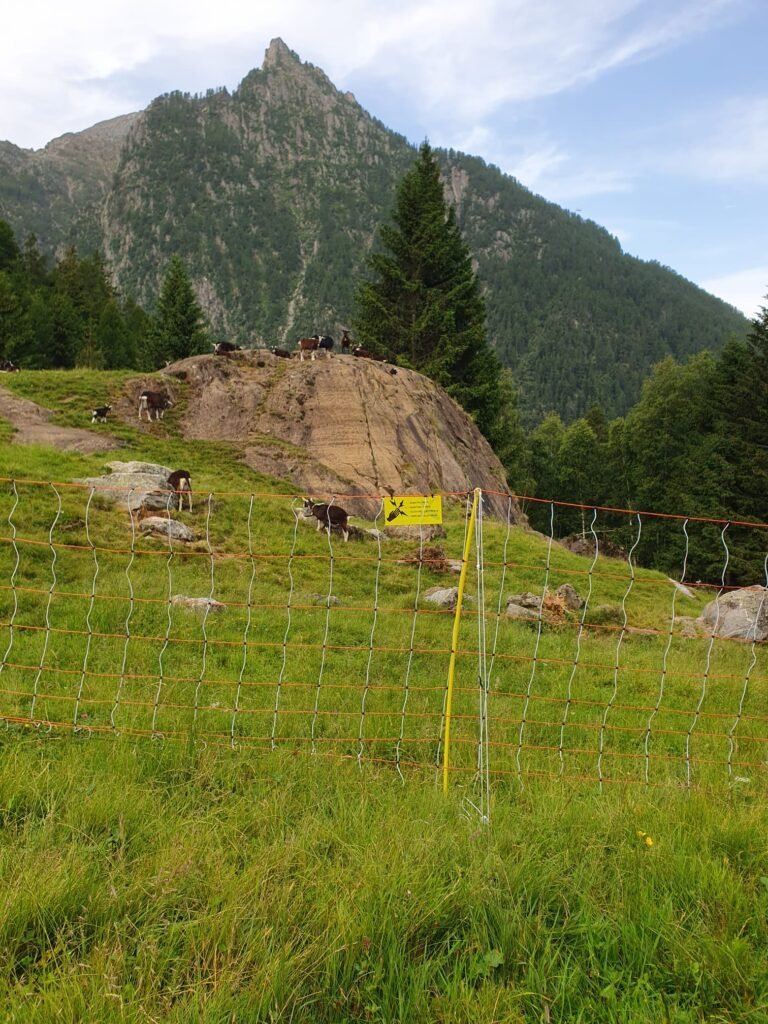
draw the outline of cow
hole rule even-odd
[[[348,353],[352,345],[352,341],[347,330],[343,330],[340,344],[343,353]]]
[[[283,358],[292,358],[292,353],[288,350],[280,347],[274,346],[270,350],[275,356]]]
[[[169,474],[167,482],[168,489],[178,495],[178,510],[181,511],[183,506],[184,494],[187,495],[189,511],[192,512],[192,493],[190,472],[180,469]]]
[[[213,347],[214,349],[214,355],[228,355],[234,352],[241,350],[240,346],[230,342],[217,342]]]
[[[300,356],[300,360],[303,361],[305,352],[311,352],[311,359],[314,360],[316,351],[318,347],[320,339],[319,335],[315,335],[310,337],[303,337],[298,339],[297,343],[297,347]]]
[[[104,405],[106,406],[97,407],[92,410],[92,417],[91,422],[107,422],[108,413],[111,411],[111,405]]]
[[[317,503],[305,497],[301,514],[305,518],[316,517],[318,532],[324,525],[329,533],[331,529],[338,529],[343,533],[345,543],[349,537],[348,521],[349,517],[347,512],[339,506],[325,503]]]
[[[367,349],[357,346],[352,351],[352,355],[356,357],[371,359],[372,360],[386,362],[385,357],[376,354]]]
[[[10,360],[5,359],[0,362],[0,372],[9,372],[7,373],[19,372],[20,368]]]
[[[329,336],[319,336],[318,345],[318,349],[326,351],[326,357],[330,360],[330,353],[334,345],[334,339]]]
[[[142,412],[146,412],[147,420],[151,421],[153,411],[155,420],[163,418],[165,410],[172,407],[173,403],[169,395],[165,392],[158,392],[149,390],[145,390],[139,395],[138,414],[138,419],[141,419]]]

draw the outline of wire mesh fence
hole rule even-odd
[[[483,814],[493,785],[522,784],[539,777],[607,784],[678,785],[757,783],[765,777],[768,722],[766,699],[766,562],[742,611],[741,632],[725,629],[726,596],[742,589],[728,574],[742,535],[752,554],[766,539],[764,527],[545,502],[549,528],[540,534],[514,525],[513,496],[493,495],[496,510],[508,503],[507,519],[488,516],[482,496],[472,517],[473,494],[448,496],[445,528],[386,526],[380,511],[344,542],[342,534],[302,515],[299,499],[289,494],[196,494],[194,512],[180,513],[171,494],[163,518],[192,526],[191,542],[145,533],[142,521],[85,486],[8,480],[2,484],[0,502],[0,718],[10,725],[171,740],[190,737],[240,750],[285,748],[389,765],[400,779],[412,767],[431,768],[474,788]],[[692,555],[703,535],[719,537],[720,565],[716,578],[690,580]],[[648,567],[648,531],[680,553],[674,577]],[[560,543],[561,525],[577,508],[582,526],[578,553]],[[604,544],[608,529],[625,540],[624,546]],[[450,710],[450,750],[446,749],[446,711]]]

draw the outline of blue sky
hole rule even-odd
[[[82,130],[103,119],[144,108],[157,94],[174,89],[194,92],[221,85],[234,88],[249,70],[260,65],[270,39],[278,35],[303,58],[323,68],[338,88],[351,90],[369,112],[416,143],[425,139],[484,157],[537,193],[606,227],[630,254],[663,263],[754,317],[768,290],[768,0],[549,0],[282,0],[197,2],[190,0],[31,1],[16,7],[0,38],[0,137],[34,149],[65,132]]]

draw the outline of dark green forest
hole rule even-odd
[[[718,584],[723,577],[724,556],[723,529],[727,530],[730,555],[725,583],[768,583],[768,533],[761,544],[759,532],[739,527],[738,522],[765,524],[768,520],[768,307],[761,308],[745,341],[732,340],[719,355],[702,353],[680,363],[668,356],[656,365],[643,386],[641,398],[625,417],[608,420],[597,404],[584,416],[566,425],[558,415],[552,413],[526,437],[519,485],[511,478],[510,488],[539,498],[689,517],[688,577]],[[645,516],[635,554],[637,561],[678,575],[685,555],[683,532],[672,536],[654,516]],[[589,532],[589,510],[557,508],[555,536]],[[602,536],[628,550],[634,542],[634,529],[617,516],[615,533],[603,516]],[[527,511],[533,526],[548,533],[552,524],[552,510],[547,502],[530,502]],[[697,516],[724,521],[721,526],[696,523]]]
[[[184,264],[177,256],[169,260],[162,285],[151,315],[131,298],[122,298],[110,281],[102,256],[97,253],[82,258],[72,246],[52,266],[41,252],[33,234],[20,247],[10,226],[0,219],[0,358],[29,369],[86,367],[101,369],[131,368],[152,371],[168,361],[210,350],[206,321]]]

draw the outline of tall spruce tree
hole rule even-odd
[[[204,352],[208,346],[208,333],[204,315],[193,289],[189,275],[182,260],[178,255],[174,255],[169,262],[157,301],[152,323],[150,343],[152,359],[156,367],[168,362]]]
[[[482,432],[493,442],[498,439],[502,401],[500,390],[500,363],[486,340],[486,308],[470,253],[457,224],[454,208],[445,200],[438,163],[429,145],[424,142],[413,167],[406,174],[398,187],[391,224],[381,225],[379,232],[382,248],[367,259],[371,276],[358,290],[354,328],[362,345],[395,357],[400,363],[414,367],[440,384],[473,416]]]

